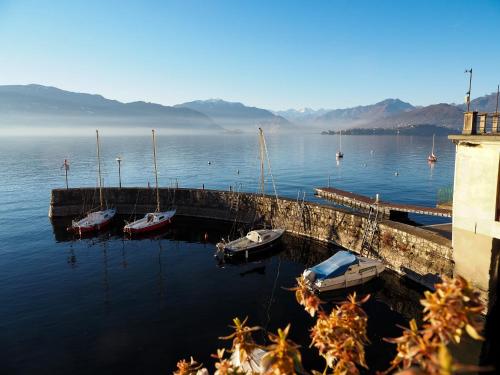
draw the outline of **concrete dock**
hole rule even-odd
[[[178,215],[192,217],[243,222],[251,224],[262,223],[285,229],[290,233],[341,246],[360,254],[365,228],[370,224],[366,214],[350,211],[333,206],[263,195],[230,191],[195,189],[180,189],[160,188],[160,198],[163,210],[174,205]],[[450,240],[434,232],[398,222],[382,219],[377,224],[375,235],[371,244],[370,255],[382,260],[387,267],[428,287],[432,287],[441,275],[452,276],[454,267],[453,254]],[[49,216],[53,218],[71,218],[80,217],[89,210],[96,207],[97,197],[95,188],[54,189],[51,194]],[[155,190],[146,188],[104,188],[103,193],[108,206],[116,208],[118,213],[124,215],[141,215],[155,209]]]
[[[373,198],[358,194],[330,187],[320,187],[315,189],[316,195],[341,205],[363,211],[368,211],[373,204],[378,204],[378,209],[386,218],[395,219],[407,218],[408,213],[442,217],[452,217],[452,210],[448,208],[439,208],[405,204],[400,204],[379,200],[378,202]]]

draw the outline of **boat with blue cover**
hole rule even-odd
[[[369,281],[381,274],[385,270],[385,266],[380,261],[356,255],[348,251],[339,251],[331,257],[319,264],[305,270],[303,275],[311,289],[320,292],[347,288],[359,285]]]

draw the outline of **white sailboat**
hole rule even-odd
[[[339,159],[339,158],[343,158],[344,155],[342,151],[342,132],[340,129],[339,138],[339,149],[336,154],[336,158]]]
[[[136,234],[150,232],[161,228],[169,224],[177,211],[174,209],[166,211],[160,211],[160,200],[158,178],[157,173],[156,144],[155,131],[152,129],[153,149],[153,155],[156,186],[156,209],[153,213],[148,213],[142,218],[133,222],[126,224],[123,229],[125,233],[131,234]]]
[[[346,251],[340,251],[316,266],[307,269],[303,272],[303,276],[312,290],[320,292],[347,288],[359,285],[369,281],[381,274],[385,270],[385,266],[380,261],[356,255]]]
[[[98,211],[89,212],[85,217],[78,221],[73,221],[71,226],[67,229],[81,235],[87,233],[100,230],[104,228],[109,224],[116,214],[116,209],[112,208],[104,208],[104,204],[101,173],[100,154],[100,147],[98,130],[96,130],[97,155],[98,163],[98,173],[99,195],[100,204]]]
[[[437,157],[434,153],[435,143],[435,134],[433,134],[432,150],[430,155],[428,157],[428,161],[432,163],[435,162],[437,162],[438,158]]]
[[[247,259],[252,254],[254,254],[272,247],[277,243],[284,233],[285,229],[279,228],[274,229],[267,229],[253,230],[247,233],[247,235],[230,242],[226,242],[223,240],[216,245],[217,251],[216,255],[221,254],[231,257],[244,254]],[[261,191],[263,195],[265,191],[264,180],[264,157],[267,157],[268,167],[270,171],[270,163],[264,136],[263,131],[260,127],[259,130],[260,155],[261,175]],[[277,202],[278,200],[275,186],[273,180],[273,187]]]

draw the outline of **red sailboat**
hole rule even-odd
[[[82,235],[91,232],[100,230],[107,227],[116,214],[116,209],[112,208],[104,208],[104,201],[103,197],[101,173],[100,156],[99,134],[97,129],[96,131],[97,152],[98,166],[98,171],[99,193],[100,205],[98,211],[89,212],[85,217],[78,221],[73,221],[68,230]]]
[[[155,231],[169,224],[176,212],[176,209],[160,212],[160,204],[159,189],[157,173],[156,146],[155,131],[152,129],[153,147],[154,165],[156,185],[156,212],[148,213],[142,218],[131,223],[127,223],[124,227],[124,232],[131,235]]]
[[[433,134],[433,141],[431,154],[428,157],[428,161],[431,163],[437,162],[438,158],[437,157],[434,153],[435,139],[435,134]]]

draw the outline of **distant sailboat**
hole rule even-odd
[[[428,157],[428,161],[432,163],[437,162],[438,158],[437,157],[434,153],[435,143],[435,134],[433,134],[432,150],[431,153]]]
[[[342,133],[340,129],[339,140],[339,151],[337,151],[336,156],[337,159],[342,158],[343,158],[344,155],[341,149],[342,149]]]
[[[156,187],[156,210],[152,213],[148,213],[142,218],[131,223],[127,223],[124,227],[124,232],[131,235],[134,234],[149,232],[159,229],[169,224],[176,211],[175,209],[167,211],[160,212],[160,201],[158,179],[157,172],[156,149],[155,131],[152,129],[153,147],[153,153]]]
[[[67,229],[81,235],[89,232],[101,230],[108,225],[116,214],[116,209],[112,208],[110,209],[104,209],[104,203],[102,187],[100,156],[99,134],[97,129],[96,131],[97,152],[98,166],[98,174],[99,192],[100,206],[98,211],[89,212],[84,218],[78,221],[73,221],[71,226]]]

